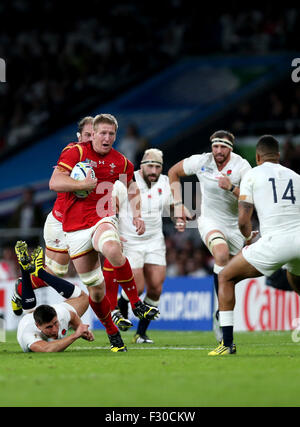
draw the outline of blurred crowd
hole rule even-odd
[[[241,104],[237,108],[231,115],[232,117],[230,127],[234,133],[241,135],[264,134],[268,133],[273,134],[284,134],[295,135],[300,133],[300,85],[294,83],[290,77],[268,91],[266,95],[256,97],[250,101]]]
[[[1,23],[0,34],[0,55],[7,63],[7,83],[0,85],[0,110],[5,113],[0,115],[0,151],[31,140],[75,117],[82,115],[82,110],[89,107],[92,102],[102,103],[144,78],[146,74],[158,71],[184,55],[198,55],[210,53],[262,53],[296,48],[299,11],[295,8],[278,9],[270,1],[251,9],[238,3],[225,4],[219,7],[208,7],[204,14],[194,11],[194,4],[189,0],[164,0],[158,5],[154,2],[145,2],[116,0],[112,3],[104,3],[97,0],[92,0],[85,6],[79,3],[43,1],[32,4],[29,0],[3,0],[0,5]]]

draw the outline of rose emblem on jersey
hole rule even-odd
[[[66,329],[63,329],[61,333],[63,334],[61,335],[66,335],[66,331],[67,333]]]
[[[232,170],[227,170],[227,176],[231,175],[232,174]]]
[[[158,193],[161,197],[162,193],[162,189],[160,188],[158,188]]]

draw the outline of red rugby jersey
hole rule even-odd
[[[65,203],[65,199],[66,193],[57,193],[57,197],[55,201],[52,209],[52,213],[55,218],[59,221],[62,222]],[[70,149],[72,147],[78,143],[75,142],[71,142],[63,149],[61,153],[62,153],[66,150]]]
[[[112,194],[113,184],[116,180],[120,179],[120,175],[126,175],[127,184],[133,178],[134,168],[133,164],[124,156],[113,148],[109,153],[103,156],[94,151],[91,142],[77,144],[69,149],[62,152],[57,164],[61,167],[71,172],[74,166],[80,161],[88,161],[94,169],[97,180],[97,187],[84,199],[78,198],[71,192],[65,194],[65,206],[63,218],[63,231],[68,232],[89,228],[96,224],[102,218],[113,215],[115,212],[112,205]]]

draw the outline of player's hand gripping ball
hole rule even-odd
[[[84,180],[87,176],[89,170],[91,170],[92,171],[91,176],[94,180],[95,178],[95,173],[91,165],[87,162],[78,162],[73,168],[70,176],[74,179],[79,181]],[[73,193],[79,198],[85,198],[90,194],[92,190],[88,191],[89,190],[79,190]]]

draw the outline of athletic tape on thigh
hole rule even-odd
[[[98,268],[92,271],[85,273],[78,274],[82,282],[88,287],[96,286],[101,284],[104,280],[104,278],[101,267]]]
[[[98,249],[101,253],[102,252],[103,246],[106,242],[111,241],[116,241],[119,243],[120,243],[120,239],[118,234],[117,231],[110,229],[112,230],[107,230],[103,232],[100,236],[98,240]]]
[[[69,263],[64,265],[62,265],[53,260],[46,255],[45,258],[45,264],[54,274],[58,276],[62,276],[66,275],[68,271]]]
[[[226,241],[223,235],[219,232],[215,232],[210,235],[208,239],[208,249],[212,252],[213,247],[217,245],[226,243]]]

